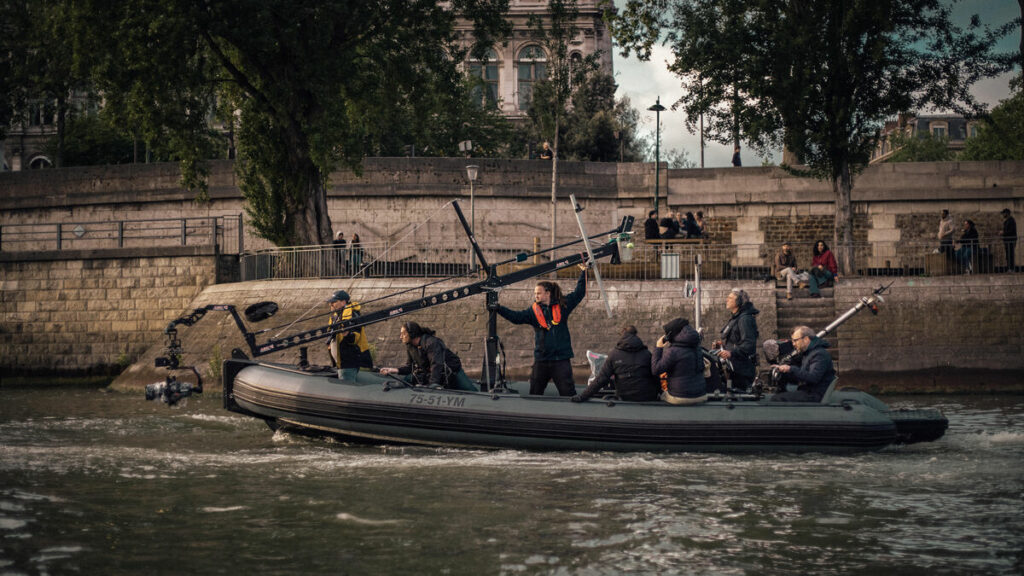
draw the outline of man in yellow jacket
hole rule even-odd
[[[363,327],[354,330],[341,332],[333,336],[328,343],[333,364],[339,369],[339,378],[350,380],[355,380],[361,366],[372,367],[372,358],[370,354],[368,341]],[[332,311],[329,325],[332,326],[360,316],[360,304],[351,301],[349,294],[343,290],[338,290],[327,300]]]

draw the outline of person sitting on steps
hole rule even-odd
[[[811,298],[821,298],[820,287],[828,285],[838,278],[838,268],[837,263],[832,253],[827,245],[823,240],[819,240],[815,245],[813,252],[812,266],[810,272],[808,282]]]
[[[781,247],[775,257],[773,267],[773,273],[778,280],[785,279],[787,284],[786,297],[787,300],[792,299],[792,291],[793,283],[796,282],[800,288],[804,287],[809,279],[808,273],[798,271],[796,258],[792,250],[790,242],[787,241],[782,243]]]

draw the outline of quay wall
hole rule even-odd
[[[79,251],[43,252],[30,255],[19,253],[16,259],[0,253],[0,375],[78,375],[100,373],[119,373],[163,338],[163,331],[169,321],[177,318],[204,289],[231,275],[238,259],[214,254],[210,247],[181,247],[177,248],[107,250],[99,254]]]
[[[458,198],[468,219],[475,212],[476,236],[483,246],[527,250],[538,237],[546,245],[550,237],[550,165],[543,161],[434,158],[368,158],[360,175],[345,171],[334,172],[329,181],[328,206],[334,230],[359,234],[363,242],[402,241],[419,245],[464,241],[464,234],[447,202]],[[922,252],[908,245],[934,242],[939,210],[948,208],[957,219],[973,218],[982,237],[994,237],[1001,229],[1000,209],[1008,208],[1019,216],[1024,210],[1024,162],[986,162],[899,163],[870,166],[855,178],[853,191],[854,237],[863,247],[856,267],[900,267]],[[243,201],[231,160],[210,163],[209,201],[201,203],[179,185],[177,164],[150,164],[0,173],[0,227],[29,224],[210,217],[244,215]],[[776,167],[660,170],[660,208],[705,213],[711,243],[743,245],[732,265],[762,265],[784,239],[797,242],[797,257],[810,260],[810,242],[832,238],[834,215],[831,183],[793,176]],[[585,209],[581,215],[590,232],[611,228],[627,215],[635,216],[638,228],[653,204],[654,166],[650,163],[607,163],[559,162],[559,197],[556,207],[558,239],[568,239],[578,233],[568,197],[571,192]],[[245,249],[270,248],[270,244],[244,231]],[[472,190],[464,169],[471,162],[481,167]]]
[[[877,317],[864,310],[838,329],[839,371],[852,377],[861,372],[897,375],[911,371],[931,370],[955,375],[995,369],[1024,374],[1024,283],[1015,275],[974,276],[944,279],[897,279]],[[594,283],[590,283],[589,294],[569,319],[577,369],[584,369],[586,349],[607,353],[613,348],[622,324],[635,323],[643,340],[652,347],[666,321],[677,316],[694,319],[693,301],[684,298],[682,282],[604,281],[614,318],[608,319]],[[462,358],[468,374],[480,375],[486,330],[486,316],[483,297],[476,296],[366,327],[377,365],[401,365],[406,357],[398,336],[400,321],[412,320],[431,328]],[[203,290],[187,308],[230,303],[239,308],[270,298],[279,304],[282,311],[256,328],[272,328],[258,339],[262,341],[271,335],[286,335],[325,324],[323,297],[337,287],[333,281],[263,281],[214,285]],[[729,318],[724,303],[730,289],[738,285],[746,290],[761,313],[757,316],[761,340],[776,337],[775,289],[771,283],[753,282],[705,281],[702,313],[707,340],[712,340]],[[211,312],[202,322],[179,331],[185,350],[184,363],[196,365],[204,375],[234,348],[246,348],[243,340],[226,313]],[[509,373],[525,379],[532,361],[533,330],[526,326],[513,326],[499,318],[499,334],[504,342]],[[116,388],[131,388],[163,379],[163,373],[152,368],[154,358],[163,353],[163,343],[156,333],[150,339],[152,346],[115,383]],[[369,301],[399,290],[417,287],[413,280],[358,280],[348,289],[356,300]],[[852,279],[842,281],[833,293],[837,316],[879,286],[875,280]],[[513,309],[526,307],[532,300],[532,282],[503,289],[500,301]],[[321,343],[309,344],[309,362],[328,365],[327,348]],[[298,362],[298,347],[262,357],[270,361]],[[971,378],[953,384],[955,390],[971,391]],[[454,288],[457,284],[435,286],[438,292]],[[398,299],[373,304],[383,306],[401,303]],[[567,290],[572,286],[571,278],[559,281]]]

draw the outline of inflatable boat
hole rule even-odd
[[[526,382],[513,382],[502,389],[474,392],[417,386],[369,372],[362,372],[353,380],[340,379],[334,370],[270,364],[244,360],[228,360],[224,372],[224,406],[228,410],[265,420],[272,429],[358,441],[459,447],[558,450],[657,451],[801,451],[842,452],[876,450],[892,444],[931,441],[943,436],[949,421],[937,410],[895,411],[865,392],[836,389],[835,382],[820,403],[775,402],[750,395],[713,394],[707,403],[693,406],[675,406],[660,402],[627,402],[610,395],[579,404],[558,396],[529,396]]]

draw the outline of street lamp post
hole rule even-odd
[[[475,207],[474,184],[477,178],[479,169],[478,165],[467,165],[466,169],[468,178],[470,182],[470,204],[471,216],[470,220],[471,228],[471,234],[474,238],[475,242]],[[470,264],[471,270],[476,266],[475,253],[471,244],[470,249]]]
[[[660,95],[655,104],[646,110],[656,112],[656,176],[654,202],[654,210],[657,212],[659,208],[659,196],[660,174],[660,112],[667,109],[660,104]]]

